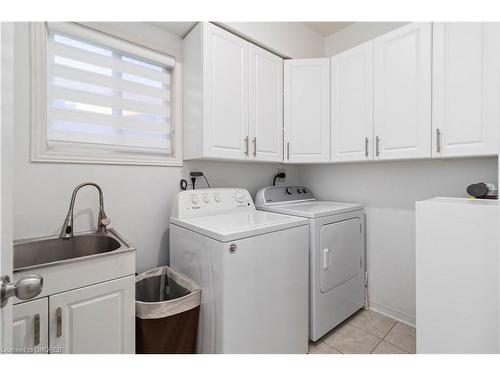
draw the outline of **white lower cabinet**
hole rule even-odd
[[[35,300],[14,305],[13,340],[15,350],[19,353],[114,354],[135,354],[135,276],[129,276],[53,295]]]
[[[43,298],[14,305],[13,310],[13,353],[26,354],[44,354],[48,353],[48,333],[49,329],[48,322],[48,298]]]
[[[126,277],[50,296],[49,301],[50,331],[49,336],[51,353],[78,353],[83,354],[104,353],[108,354],[123,353],[135,353],[135,305],[129,302],[135,300],[135,276]]]
[[[498,236],[499,230],[498,201],[493,200],[458,198],[435,198],[429,200],[417,201],[415,206],[416,230],[415,272],[416,288],[416,354],[499,354],[499,289]]]

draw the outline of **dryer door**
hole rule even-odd
[[[359,217],[335,223],[324,225],[321,229],[320,233],[321,237],[320,257],[321,261],[321,292],[326,292],[359,274],[362,270],[363,246],[363,238],[361,228],[361,222]]]

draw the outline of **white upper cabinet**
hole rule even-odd
[[[249,49],[248,42],[210,23],[199,23],[189,34],[185,39],[183,45],[183,84],[184,96],[183,105],[184,127],[184,159],[197,159],[201,158],[243,160],[247,158],[248,146],[248,99],[249,81],[248,77]]]
[[[370,41],[332,57],[331,64],[331,156],[332,162],[369,160],[373,159],[373,42]]]
[[[411,23],[379,37],[374,40],[375,67],[374,74],[374,147],[375,159],[429,158],[431,154],[431,23]]]
[[[216,158],[245,159],[245,152],[247,151],[248,123],[248,59],[249,43],[242,39],[212,24],[203,24],[204,29],[203,38],[203,116],[204,123],[203,145],[206,156]]]
[[[283,92],[283,59],[257,46],[250,44],[249,55],[250,60],[249,67],[249,117],[250,159],[265,161],[281,162],[283,159]]]
[[[184,159],[250,160],[301,164],[374,160],[493,155],[498,154],[498,128],[500,124],[500,23],[411,23],[330,58],[300,59],[285,60],[213,24],[200,22],[183,41],[183,85]]]
[[[282,114],[283,109],[282,100],[282,59],[213,24],[200,22],[183,41],[183,79],[184,159],[260,160],[278,162],[282,162],[282,131],[283,127]]]
[[[500,23],[435,23],[433,33],[433,157],[488,155],[497,154],[497,133],[500,121],[499,113],[500,91]]]
[[[330,162],[330,58],[320,58],[318,59],[284,60],[284,118],[285,162],[296,163]]]

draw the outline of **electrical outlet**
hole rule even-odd
[[[276,183],[277,185],[285,183],[286,179],[286,177],[284,178],[277,177],[276,179]],[[286,176],[286,169],[284,168],[277,168],[276,171],[275,176],[281,173],[285,173]]]

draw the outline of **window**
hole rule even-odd
[[[34,36],[35,43],[40,43],[39,52],[43,50],[44,64],[39,59],[33,58],[33,71],[39,70],[32,83],[39,89],[34,91],[34,110],[39,112],[34,121],[33,161],[48,161],[135,164],[179,164],[175,127],[174,87],[175,77],[175,58],[157,52],[85,27],[70,23],[48,23],[43,26],[43,35]]]

